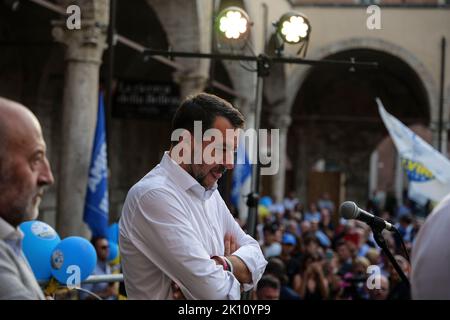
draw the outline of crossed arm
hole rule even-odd
[[[163,271],[165,275],[180,285],[185,296],[189,299],[239,299],[241,289],[250,290],[260,277],[264,270],[266,264],[260,248],[256,240],[245,234],[226,208],[225,203],[219,205],[221,212],[218,216],[218,234],[232,234],[235,238],[227,236],[226,244],[224,239],[223,252],[215,252],[215,254],[226,255],[233,267],[233,274],[218,269],[215,260],[211,261],[211,253],[206,251],[196,231],[192,226],[191,217],[187,214],[183,203],[180,203],[175,194],[169,190],[156,189],[145,193],[136,204],[135,211],[132,222],[133,226],[132,232],[128,235],[130,239],[151,262]]]
[[[225,249],[224,252],[224,256],[232,263],[233,267],[233,274],[236,278],[241,284],[246,283],[251,283],[252,279],[252,275],[250,271],[244,262],[238,256],[232,255],[239,247],[236,240],[234,236],[228,233],[224,237],[224,245]],[[172,285],[173,299],[177,300],[181,300],[185,299],[184,295],[177,284],[172,280]],[[221,265],[218,261],[213,259],[217,265]]]

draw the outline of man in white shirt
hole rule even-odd
[[[414,241],[411,256],[411,291],[413,299],[429,299],[450,300],[450,195],[447,195],[439,204],[427,218]]]
[[[226,101],[213,95],[200,93],[185,100],[176,112],[172,123],[174,132],[183,132],[178,139],[173,139],[170,151],[165,153],[159,165],[157,166],[132,187],[127,196],[120,221],[120,249],[126,290],[129,299],[171,299],[180,295],[188,299],[240,299],[241,291],[253,288],[261,277],[267,263],[256,240],[244,233],[231,214],[217,189],[217,181],[227,169],[233,169],[233,155],[237,147],[237,138],[226,133],[243,127],[244,120],[239,111]],[[208,129],[217,129],[225,139],[205,139],[196,135],[196,121],[200,121],[202,134]],[[204,157],[209,149],[211,155],[216,156],[212,162]],[[172,288],[180,288],[178,292]]]
[[[52,184],[54,180],[46,154],[46,146],[39,122],[29,109],[15,102],[0,97],[0,300],[20,299],[24,300],[45,299],[43,294],[22,251],[22,244],[23,234],[17,226],[24,221],[36,219],[38,215],[38,208],[46,186]]]

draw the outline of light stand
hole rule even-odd
[[[251,192],[248,194],[246,203],[249,209],[247,221],[247,232],[254,238],[256,234],[257,214],[259,199],[260,172],[259,155],[259,137],[256,140],[256,163],[252,164],[251,188]],[[268,76],[270,72],[270,60],[266,55],[260,54],[257,58],[257,78],[255,104],[255,113],[254,128],[257,135],[260,127],[260,117],[262,108],[263,92],[264,77]]]

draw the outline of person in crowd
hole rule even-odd
[[[316,220],[312,220],[311,223],[311,231],[315,236],[318,240],[321,246],[325,248],[330,247],[331,245],[331,241],[328,237],[320,228],[320,221]]]
[[[311,202],[309,206],[308,211],[305,212],[304,217],[304,221],[306,221],[310,222],[314,220],[319,221],[321,220],[321,216],[320,212],[317,207],[317,205],[313,202]]]
[[[303,237],[307,234],[310,233],[311,229],[311,222],[305,220],[300,223],[300,233]]]
[[[325,261],[321,255],[316,253],[317,254],[306,254],[300,267],[299,273],[295,275],[293,286],[294,290],[298,293],[303,300],[323,300],[328,299],[329,293],[329,287],[328,280],[325,275],[323,270]]]
[[[35,278],[28,262],[22,250],[23,233],[17,228],[22,222],[37,219],[39,211],[39,207],[46,187],[53,184],[54,180],[48,159],[46,155],[46,146],[39,121],[29,109],[19,103],[0,97],[0,296],[1,300],[10,299],[31,300],[46,299]]]
[[[319,199],[317,203],[319,209],[327,208],[330,212],[334,212],[335,210],[335,205],[333,201],[332,201],[329,193],[325,191]]]
[[[337,243],[336,244],[335,249],[337,254],[339,266],[338,267],[338,273],[343,275],[349,272],[351,272],[352,268],[353,257],[349,242],[344,240],[341,240]]]
[[[305,235],[304,234],[303,241],[304,241],[305,253],[306,254],[312,255],[315,254],[321,250],[320,245],[320,244],[314,233],[309,233]]]
[[[295,274],[299,268],[300,264],[300,259],[301,255],[296,251],[298,242],[296,237],[291,234],[286,232],[283,236],[282,241],[282,252],[279,257],[284,263],[286,267],[286,273],[288,277],[288,284],[291,284],[293,280]]]
[[[331,213],[329,209],[323,207],[320,211],[321,215],[321,219],[319,225],[320,230],[330,239],[333,239],[334,235],[334,228],[331,217]]]
[[[378,288],[368,288],[369,295],[369,299],[372,300],[385,300],[388,298],[390,289],[390,285],[389,280],[386,276],[382,275],[379,275],[380,279],[379,280],[380,287]]]
[[[299,199],[297,198],[295,194],[295,190],[291,190],[286,196],[283,201],[283,204],[287,211],[294,212],[296,207],[299,203]]]
[[[369,261],[371,266],[372,265],[377,265],[379,266],[381,262],[380,259],[380,251],[375,248],[369,248],[369,249],[366,254],[366,257]]]
[[[280,300],[300,300],[300,296],[290,287],[288,283],[288,279],[285,265],[281,259],[275,257],[269,259],[265,272],[265,275],[271,275],[277,278],[281,284],[280,291]]]
[[[267,259],[281,255],[282,247],[280,242],[280,236],[281,232],[278,224],[270,223],[265,225],[263,229],[264,239],[264,244],[262,248],[264,255]]]
[[[296,237],[300,236],[301,232],[300,233],[300,228],[298,222],[294,219],[292,219],[287,222],[286,231],[287,232],[295,236]]]
[[[175,113],[172,123],[171,149],[164,154],[160,163],[130,189],[126,198],[119,224],[120,234],[119,241],[125,285],[129,299],[166,299],[175,298],[198,299],[240,299],[242,291],[252,290],[261,277],[267,263],[257,241],[245,233],[234,219],[217,189],[217,182],[227,170],[232,169],[240,129],[244,126],[244,117],[233,105],[217,96],[205,93],[199,93],[186,98]]]
[[[280,298],[280,292],[281,286],[280,282],[275,276],[269,275],[263,275],[263,276],[260,280],[257,285],[256,294],[256,299],[259,300],[279,300]]]
[[[411,294],[410,285],[402,280],[397,272],[393,267],[392,263],[389,263],[388,271],[389,271],[390,292],[389,293],[388,300],[411,300]],[[409,278],[411,272],[411,268],[410,264],[403,256],[399,255],[395,255],[394,257],[407,278]]]
[[[89,300],[97,298],[89,293],[92,293],[104,300],[116,300],[118,296],[118,287],[116,283],[101,282],[93,284],[83,284],[81,289],[85,289],[80,293],[80,298]],[[110,266],[107,261],[109,254],[110,248],[108,239],[101,237],[95,237],[90,240],[95,249],[97,254],[97,263],[92,275],[111,275],[112,271]]]
[[[405,197],[402,203],[397,209],[396,214],[396,216],[399,220],[402,216],[409,215],[407,216],[412,215],[413,211],[412,210],[412,203],[410,199],[406,197]]]

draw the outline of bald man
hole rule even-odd
[[[30,110],[18,103],[0,97],[0,299],[45,299],[43,294],[22,251],[22,243],[23,235],[18,228],[19,224],[25,221],[36,219],[38,215],[38,209],[45,187],[52,184],[54,180],[46,154],[46,145],[42,135],[41,127],[37,119]]]

